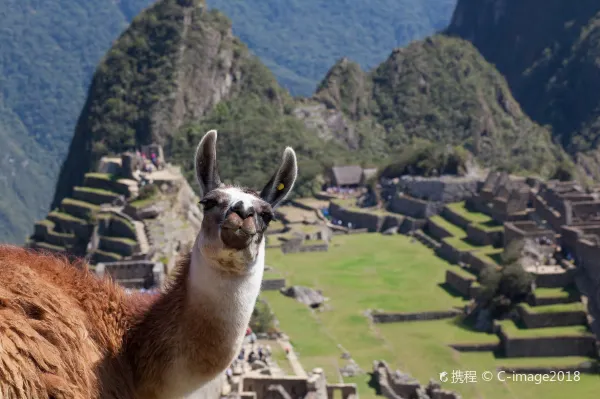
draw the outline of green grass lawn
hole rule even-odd
[[[339,381],[338,368],[346,364],[337,345],[341,344],[367,373],[371,371],[373,359],[385,359],[391,366],[411,373],[425,385],[430,378],[437,378],[439,372],[457,370],[495,371],[507,359],[497,359],[490,353],[458,353],[447,345],[461,343],[495,343],[499,339],[494,335],[474,332],[452,320],[428,321],[371,325],[364,314],[366,309],[406,312],[448,309],[465,303],[461,298],[453,297],[437,285],[445,280],[445,272],[451,266],[433,254],[431,250],[405,236],[385,236],[377,234],[336,236],[328,252],[290,254],[284,255],[277,249],[268,249],[266,262],[287,278],[289,285],[302,285],[321,290],[328,300],[325,311],[315,311],[277,292],[266,292],[261,295],[268,300],[280,323],[281,329],[289,335],[303,365],[308,372],[315,367],[323,368],[330,382]],[[520,383],[518,388],[497,382],[460,385],[444,383],[444,388],[458,391],[466,398],[562,398],[569,392],[559,387]],[[582,397],[597,392],[598,376],[583,376],[572,393]],[[345,382],[356,382],[362,398],[375,398],[375,393],[368,385],[369,375],[354,378],[344,378]],[[536,365],[536,359],[522,359],[523,365]]]
[[[472,222],[472,223],[493,225],[493,219],[485,214],[477,212],[473,212],[467,209],[464,200],[463,202],[448,204],[448,208],[464,217]]]
[[[438,214],[429,218],[429,221],[444,229],[453,236],[460,239],[467,237],[466,231],[448,221]]]
[[[464,238],[452,237],[447,237],[442,240],[444,241],[456,249],[460,251],[476,251],[479,253],[492,253],[496,250],[492,245],[484,246],[474,245],[469,242]]]
[[[539,287],[535,289],[534,294],[536,298],[568,298],[571,294],[572,288],[567,289],[561,288],[543,288]]]
[[[550,313],[563,312],[584,311],[584,305],[580,302],[571,302],[573,303],[561,304],[555,304],[539,306],[529,306],[528,304],[524,303],[520,305],[529,313]]]

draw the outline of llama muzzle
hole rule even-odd
[[[257,232],[256,222],[254,216],[250,216],[243,220],[237,213],[232,212],[227,216],[222,225],[221,237],[224,244],[229,247],[240,250],[246,248],[250,245],[252,238]]]

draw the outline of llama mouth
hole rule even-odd
[[[228,228],[224,227],[221,232],[221,238],[224,244],[228,247],[233,249],[240,250],[247,248],[251,243],[254,236],[257,234],[245,231],[243,228]]]

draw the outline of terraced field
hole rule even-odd
[[[458,319],[382,324],[371,324],[365,314],[368,309],[385,311],[410,312],[440,310],[463,306],[467,299],[453,294],[442,288],[447,270],[457,270],[461,273],[470,273],[439,258],[429,249],[407,236],[386,236],[378,234],[336,235],[328,252],[292,254],[284,255],[276,248],[267,250],[267,262],[286,278],[289,285],[302,285],[322,290],[329,299],[323,312],[314,311],[276,292],[266,292],[262,294],[269,302],[280,322],[280,326],[291,338],[305,368],[323,367],[330,381],[336,381],[340,378],[337,370],[345,364],[337,344],[346,348],[365,371],[371,371],[373,359],[384,359],[395,367],[411,373],[425,383],[440,372],[456,370],[495,371],[501,368],[560,367],[574,366],[593,360],[586,356],[504,357],[502,350],[477,352],[458,352],[449,345],[485,345],[493,347],[501,343],[498,335],[473,331]],[[466,398],[562,398],[566,396],[591,397],[596,394],[599,380],[597,375],[583,374],[580,381],[560,384],[510,383],[497,381],[460,384],[443,383],[445,388],[460,392]],[[514,337],[529,339],[560,336],[582,337],[588,334],[585,325],[579,325],[528,329],[502,322],[501,327]],[[538,308],[543,313],[577,309],[576,297],[563,289],[540,289],[539,297],[566,301],[566,305]],[[375,398],[375,393],[368,385],[369,375],[343,379],[348,382],[358,382],[360,397]],[[491,246],[471,246],[479,253],[493,261],[499,250]],[[458,240],[466,238],[465,230],[444,219],[455,234],[451,237]],[[474,215],[474,219],[481,223],[490,223],[482,215]]]

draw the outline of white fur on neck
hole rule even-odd
[[[194,307],[194,303],[211,303],[211,310],[217,315],[232,334],[232,343],[235,347],[234,353],[238,353],[243,342],[244,335],[256,302],[261,286],[264,268],[265,252],[264,237],[259,244],[256,259],[247,266],[248,273],[241,276],[229,276],[219,272],[213,261],[202,255],[202,235],[199,235],[192,251],[188,285],[189,304]],[[184,359],[177,359],[173,363],[167,379],[168,385],[160,396],[164,398],[179,398],[201,390],[210,381],[199,381],[196,376],[190,375]]]

